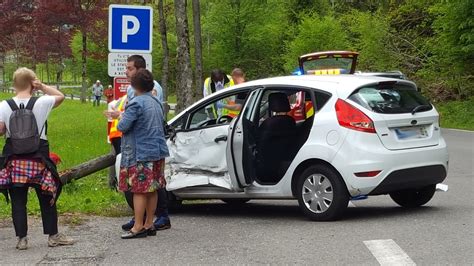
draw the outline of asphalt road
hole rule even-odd
[[[81,264],[85,263],[124,264],[263,264],[276,263],[280,264],[355,265],[376,265],[397,261],[403,264],[415,263],[421,265],[474,265],[473,231],[473,197],[474,133],[448,130],[442,130],[448,143],[450,155],[450,166],[448,178],[445,183],[449,185],[449,192],[438,192],[426,206],[415,210],[405,210],[399,207],[387,196],[372,197],[363,201],[357,201],[349,208],[343,220],[335,222],[308,222],[298,210],[296,201],[252,201],[242,207],[234,208],[219,202],[186,205],[180,212],[172,216],[173,229],[157,233],[159,236],[138,240],[121,240],[119,226],[126,218],[112,218],[90,217],[85,224],[74,227],[62,226],[62,230],[79,241],[72,247],[48,248],[39,223],[34,223],[30,228],[30,250],[20,252],[15,250],[16,238],[9,222],[0,227],[0,264],[27,263]]]

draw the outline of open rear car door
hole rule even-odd
[[[246,103],[243,108],[241,113],[238,118],[233,121],[229,129],[229,140],[227,144],[227,153],[226,151],[229,174],[233,184],[235,184],[234,190],[238,191],[252,184],[256,176],[255,168],[256,158],[256,147],[255,132],[256,128],[252,121],[257,111],[257,103],[262,93],[262,89],[257,89],[251,92]]]

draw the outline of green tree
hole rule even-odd
[[[109,53],[105,44],[98,44],[90,38],[88,40],[88,52],[89,56],[86,64],[87,74],[87,78],[85,81],[87,88],[93,84],[97,80],[101,80],[102,84],[106,87],[112,79],[108,75],[108,61],[102,58]],[[81,62],[82,58],[82,33],[78,31],[73,37],[71,44],[72,53],[74,58],[76,62]],[[82,72],[81,68],[75,67],[80,74]]]
[[[343,28],[339,20],[332,16],[326,16],[322,17],[315,15],[307,15],[302,18],[301,24],[297,27],[297,32],[293,40],[287,43],[287,50],[284,56],[285,62],[285,69],[289,72],[293,71],[298,65],[297,60],[299,56],[308,53],[320,51],[335,50],[346,50],[351,47],[347,33]]]
[[[202,12],[206,12],[203,18],[203,53],[205,76],[209,76],[209,71],[214,68],[221,68],[229,72],[235,67],[240,67],[246,72],[248,77],[253,78],[267,77],[271,75],[279,74],[283,72],[281,55],[284,50],[284,41],[287,37],[287,16],[284,2],[276,0],[260,1],[245,0],[239,1],[233,0],[207,2],[204,6]]]
[[[363,12],[355,10],[343,17],[343,22],[346,26],[345,28],[349,30],[351,49],[360,52],[357,69],[367,71],[386,71],[393,70],[397,66],[396,62],[397,58],[396,54],[390,50],[390,27],[388,19],[378,12],[374,14],[367,12]]]

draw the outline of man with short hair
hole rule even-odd
[[[101,97],[103,93],[103,87],[101,84],[100,80],[97,80],[95,84],[93,85],[92,90],[94,98],[93,101],[93,106],[96,106],[96,102],[98,107],[100,104]]]
[[[235,85],[238,85],[243,83],[246,82],[245,75],[245,74],[242,69],[238,68],[235,68],[231,73],[232,80],[234,81]]]
[[[157,217],[154,223],[155,228],[158,230],[163,230],[171,228],[170,220],[168,214],[168,197],[166,189],[158,189],[158,205],[155,213]],[[140,69],[146,68],[146,61],[141,55],[132,55],[127,59],[126,70],[126,76],[128,81],[131,81],[131,79],[136,73]],[[125,108],[127,100],[128,101],[135,97],[133,86],[129,85],[127,89],[127,94],[117,101],[120,106],[119,110],[107,111],[107,115],[114,119],[118,119]],[[154,87],[152,93],[160,102],[163,106],[163,91],[158,82],[154,81]],[[128,231],[134,226],[134,218],[127,223],[121,226],[123,230]],[[131,199],[134,195],[130,192],[124,192],[128,202],[131,203]],[[115,150],[122,145],[116,142],[121,140],[111,141]],[[120,150],[116,150],[116,154],[120,153]],[[133,208],[133,203],[129,206]]]

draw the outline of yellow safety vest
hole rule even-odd
[[[112,123],[109,134],[109,140],[120,137],[122,137],[122,132],[119,131],[117,127],[119,122],[119,119],[114,119],[112,122]],[[127,99],[127,95],[125,95],[119,99],[117,103],[116,109],[122,112],[124,111],[125,103]]]
[[[206,89],[207,95],[209,95],[213,93],[211,89],[211,82],[212,82],[210,77],[209,77],[205,79],[204,85]],[[230,109],[223,108],[221,114],[222,115],[228,115],[234,117],[238,115],[240,111],[228,110]],[[227,78],[229,79],[229,82],[224,84],[224,88],[228,88],[229,87],[234,86],[234,82],[232,78],[228,75],[227,74]],[[213,114],[216,116],[217,119],[218,114],[216,109],[215,106],[211,106]],[[233,101],[224,100],[224,104],[228,105],[233,104]]]

